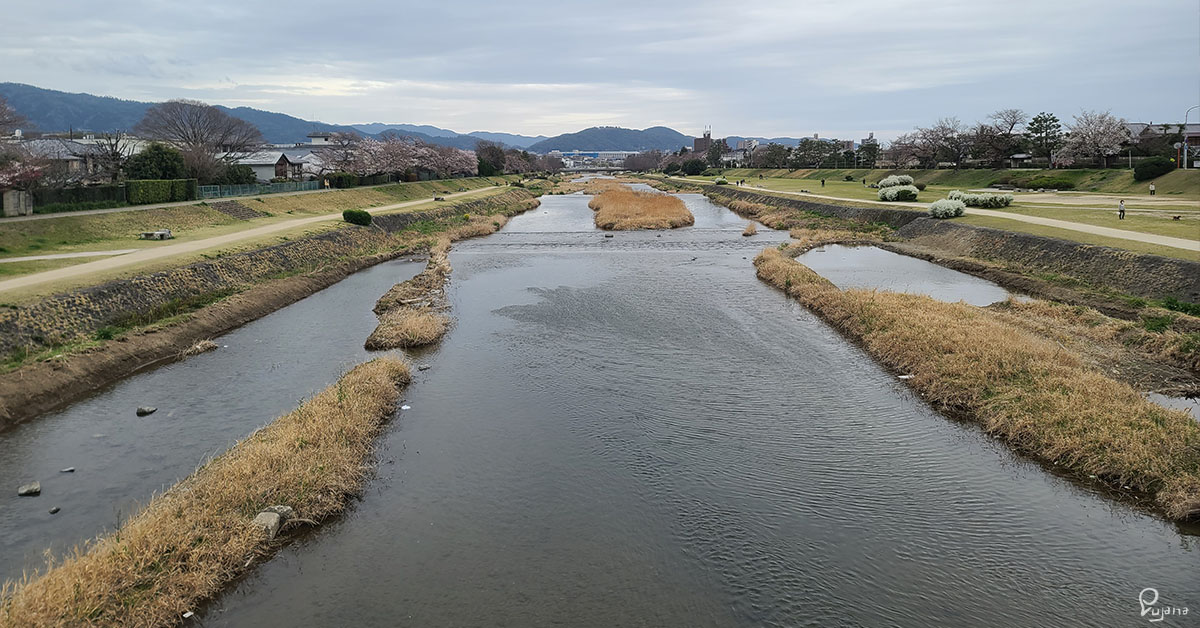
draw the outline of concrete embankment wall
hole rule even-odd
[[[54,295],[28,305],[0,309],[0,352],[7,353],[22,347],[33,349],[88,337],[103,327],[148,314],[177,302],[240,289],[271,277],[310,270],[339,259],[382,253],[396,248],[394,239],[380,230],[348,226],[336,230],[275,245],[154,273],[116,280],[93,286]]]
[[[1192,302],[1200,302],[1200,263],[1047,237],[930,218],[927,213],[878,207],[856,207],[838,206],[720,187],[706,188],[705,193],[720,199],[739,200],[871,223],[884,223],[894,227],[907,242],[947,257],[969,257],[1016,268],[1026,272],[1055,274],[1070,277],[1091,285],[1145,298],[1162,298],[1170,296]]]

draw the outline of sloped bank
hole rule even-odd
[[[433,211],[377,216],[371,228],[349,226],[274,246],[55,295],[24,307],[0,311],[0,341],[7,342],[6,351],[59,350],[63,353],[42,361],[29,361],[0,377],[0,429],[28,420],[147,367],[177,358],[196,342],[217,336],[301,299],[369,266],[428,248],[433,241],[426,234],[459,222],[465,212],[523,211],[537,200],[526,190],[514,190],[502,194],[452,203]]]
[[[938,263],[949,257],[967,257],[990,262],[1027,275],[1061,275],[1095,287],[1151,299],[1172,297],[1191,302],[1200,301],[1200,263],[1047,237],[976,226],[929,218],[927,212],[871,207],[838,206],[711,185],[703,191],[706,196],[742,215],[758,219],[775,228],[797,227],[781,219],[774,224],[762,216],[773,212],[782,217],[802,212],[890,226],[904,242],[886,246],[895,252],[920,256]],[[1013,289],[1034,291],[1038,283],[1027,278],[1014,282],[1015,276],[1001,272],[985,277]],[[982,268],[962,263],[958,269],[978,275]]]

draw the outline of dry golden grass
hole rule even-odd
[[[399,348],[410,348],[430,344],[440,339],[448,329],[450,319],[429,309],[415,309],[401,307],[387,311],[382,317],[379,324],[366,341],[364,347],[368,350],[381,350]]]
[[[746,237],[756,235],[757,231],[756,223],[750,221],[747,225],[742,235]]]
[[[960,303],[943,303],[922,295],[856,290],[843,291],[777,249],[767,249],[754,260],[759,277],[791,295],[853,339],[861,341],[873,356],[891,369],[914,376],[908,381],[925,399],[954,414],[973,419],[1017,449],[1083,477],[1093,475],[1115,488],[1148,494],[1169,518],[1182,519],[1200,516],[1200,426],[1185,412],[1166,409],[1144,399],[1137,390],[1086,366],[1080,356],[1052,341],[1005,322],[989,311]]]
[[[648,192],[637,192],[621,186],[608,189],[593,198],[589,203],[589,207],[596,211],[594,217],[597,227],[608,230],[665,229],[694,225],[694,217],[679,198],[671,195]]]
[[[293,507],[297,518],[318,522],[343,510],[347,497],[360,489],[373,439],[399,399],[399,386],[410,381],[407,367],[399,360],[383,358],[356,366],[332,386],[238,444],[150,502],[144,510],[85,551],[80,550],[45,573],[5,587],[0,602],[0,626],[157,626],[178,624],[182,614],[217,593],[223,585],[240,575],[255,558],[272,550],[265,533],[250,523],[263,508],[279,504]]]
[[[218,345],[211,340],[206,339],[197,342],[192,346],[182,352],[185,357],[193,356],[217,349]]]

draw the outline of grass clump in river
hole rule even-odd
[[[1084,477],[1092,475],[1117,489],[1145,494],[1172,519],[1200,517],[1200,425],[1185,412],[1167,409],[1144,399],[1138,391],[1087,366],[1081,357],[1055,342],[1008,323],[987,310],[960,303],[944,303],[922,295],[859,290],[842,290],[777,249],[766,249],[755,260],[758,276],[802,302],[851,338],[863,343],[869,352],[888,367],[913,377],[907,381],[927,400],[950,413],[972,419],[1019,450]]]
[[[635,191],[622,186],[608,189],[594,197],[589,203],[589,207],[595,210],[594,220],[597,227],[608,230],[667,229],[694,225],[694,217],[679,198],[668,194]]]
[[[373,440],[399,399],[399,387],[409,381],[409,369],[397,359],[383,358],[356,366],[333,385],[238,444],[150,502],[144,510],[85,550],[81,549],[41,575],[27,576],[21,583],[6,583],[0,596],[0,626],[88,625],[127,626],[175,625],[185,613],[245,571],[252,558],[272,550],[266,532],[250,524],[259,511],[274,504],[293,507],[298,521],[318,522],[343,510],[347,497],[359,491]]]
[[[410,348],[433,343],[442,337],[448,329],[449,318],[443,315],[427,309],[398,308],[387,312],[382,316],[379,324],[366,341],[364,347],[368,350],[378,350],[396,348]]]

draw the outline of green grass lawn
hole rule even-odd
[[[1080,199],[1081,195],[1058,195],[1065,201],[1061,205],[1048,202],[1026,203],[1022,201],[1025,195],[1017,194],[1013,205],[999,210],[1025,215],[1036,216],[1158,235],[1200,240],[1200,203],[1162,206],[1158,205],[1140,204],[1133,200],[1126,204],[1129,209],[1138,211],[1128,213],[1126,220],[1118,220],[1114,205],[1112,210],[1069,204]],[[877,190],[863,186],[861,179],[853,182],[827,179],[823,188],[819,179],[793,178],[754,178],[746,178],[747,184],[775,191],[795,193],[805,191],[814,194],[853,200],[878,201]],[[967,186],[928,185],[920,194],[917,202],[927,204],[947,196],[953,189],[972,189]],[[726,171],[726,176],[731,182],[742,178],[732,175],[755,171]],[[687,177],[698,182],[710,182],[719,177]],[[1173,215],[1180,215],[1181,221],[1172,220]],[[1112,201],[1107,197],[1103,197],[1104,205]],[[894,204],[898,208],[905,208],[900,204]],[[1017,221],[1005,221],[1006,225]],[[1065,234],[1069,230],[1058,230]]]
[[[842,181],[847,174],[861,185],[863,177],[869,182],[876,182],[890,174],[906,174],[931,187],[950,189],[983,188],[1006,176],[1032,176],[1040,174],[1066,179],[1074,183],[1075,191],[1149,196],[1148,186],[1152,181],[1134,181],[1132,169],[1115,167],[1109,169],[1007,170],[973,169],[955,170],[807,169],[792,170],[776,169],[726,169],[723,174],[730,180],[738,179],[757,180],[761,173],[764,177],[812,181],[824,178],[827,182]],[[1159,197],[1176,197],[1182,200],[1200,201],[1200,170],[1186,170],[1178,169],[1153,180]]]

